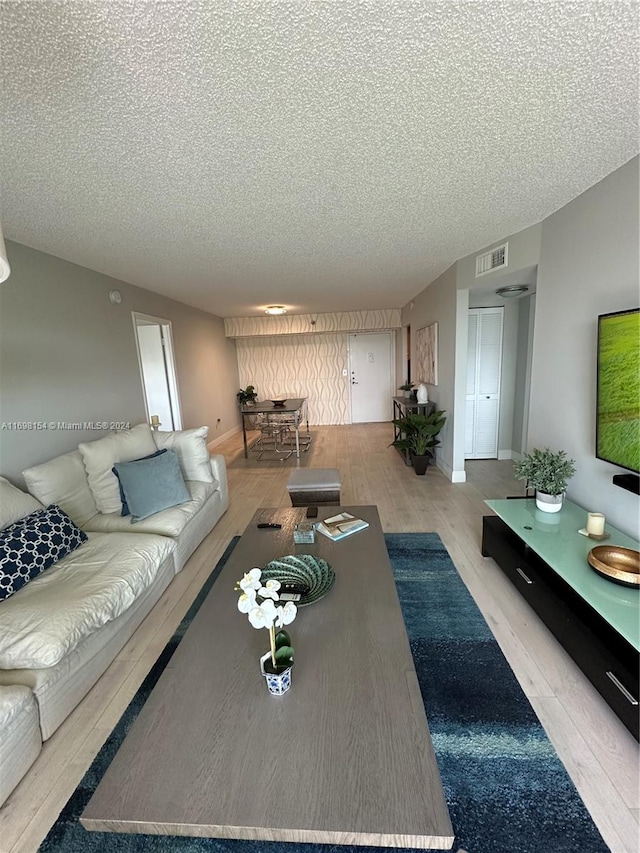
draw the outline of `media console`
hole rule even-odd
[[[587,553],[598,543],[576,532],[586,524],[586,510],[566,500],[561,511],[555,514],[537,511],[534,499],[519,500],[487,500],[487,504],[497,515],[483,516],[482,555],[493,558],[634,736],[639,741],[640,590],[612,582],[596,573],[587,563]],[[605,531],[611,535],[607,543],[638,550],[638,542],[608,524]]]

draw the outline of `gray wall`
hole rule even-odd
[[[530,375],[528,371],[529,355],[531,346],[530,331],[535,300],[535,296],[526,296],[517,299],[519,311],[518,316],[517,348],[516,359],[513,430],[511,447],[515,458],[520,458],[526,450],[526,432],[528,428],[528,411],[530,391]]]
[[[640,229],[638,206],[639,169],[637,156],[541,223],[492,243],[492,247],[509,239],[509,267],[521,272],[490,274],[475,281],[475,258],[482,248],[457,263],[414,298],[414,311],[402,310],[403,324],[411,318],[412,329],[436,320],[446,323],[456,302],[455,289],[457,285],[457,330],[449,325],[440,329],[439,360],[447,375],[454,364],[456,379],[455,402],[458,413],[464,411],[464,370],[467,327],[465,317],[471,291],[519,282],[523,270],[527,282],[535,282],[537,273],[528,438],[526,450],[536,446],[563,449],[577,461],[578,474],[569,483],[568,496],[587,509],[604,512],[612,523],[631,535],[638,536],[639,497],[612,485],[612,476],[623,470],[595,458],[596,350],[597,314],[637,307],[640,300],[638,233]],[[463,467],[464,419],[449,411],[454,421],[455,443],[448,434],[442,460],[453,468],[454,482]],[[446,408],[450,409],[453,392],[443,385],[435,389],[434,399],[446,394]]]
[[[438,408],[446,411],[448,420],[440,436],[442,443],[437,452],[437,464],[450,475],[453,462],[454,402],[454,371],[455,365],[453,345],[455,341],[456,319],[456,274],[455,265],[447,270],[413,300],[413,310],[408,306],[402,309],[402,325],[411,324],[411,350],[412,370],[415,374],[416,354],[416,334],[418,330],[434,322],[438,322],[438,386],[428,385],[429,399],[434,401]]]
[[[637,156],[544,221],[538,280],[528,446],[562,448],[576,460],[578,472],[569,484],[568,495],[586,509],[604,512],[611,522],[631,535],[638,535],[639,497],[611,484],[612,475],[623,470],[595,458],[596,367],[597,314],[639,307],[639,267],[638,160]]]
[[[146,416],[131,314],[132,310],[171,320],[184,428],[209,425],[209,441],[238,426],[236,399],[238,376],[234,341],[224,338],[223,320],[178,302],[12,242],[6,242],[12,274],[0,289],[0,473],[21,485],[20,473],[24,468],[75,448],[79,442],[100,438],[106,430],[12,430],[11,423],[141,422]],[[107,297],[112,288],[122,292],[122,304],[113,306]]]

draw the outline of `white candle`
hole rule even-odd
[[[159,416],[157,415],[152,415],[151,418],[151,425],[156,426],[160,425]]]
[[[587,533],[591,535],[600,536],[604,534],[605,522],[605,516],[601,513],[595,513],[589,512],[587,520]]]

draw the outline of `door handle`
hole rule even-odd
[[[614,674],[610,671],[606,671],[607,676],[631,704],[638,707],[638,701],[624,686]]]
[[[524,579],[527,584],[533,584],[533,582],[520,567],[516,567],[516,570],[520,576]]]

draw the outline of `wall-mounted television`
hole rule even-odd
[[[600,315],[598,319],[597,374],[596,457],[640,474],[640,308]]]

